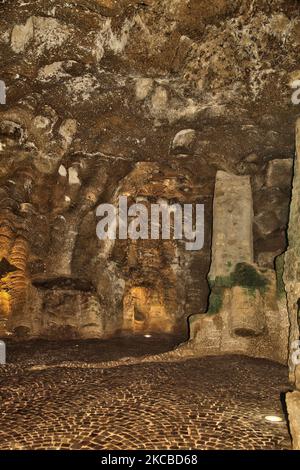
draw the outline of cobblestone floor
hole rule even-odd
[[[285,420],[278,424],[269,423],[264,419],[266,415],[278,415],[284,417],[280,395],[289,389],[286,367],[264,360],[257,360],[239,356],[216,357],[186,360],[181,362],[159,362],[121,365],[105,369],[99,361],[120,358],[129,354],[158,353],[162,348],[153,341],[147,345],[141,340],[126,347],[126,340],[119,348],[117,340],[111,351],[101,342],[65,343],[37,343],[8,345],[9,365],[0,367],[0,449],[213,449],[289,449],[291,445]]]

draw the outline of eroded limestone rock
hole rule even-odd
[[[251,188],[249,178],[228,175],[223,172],[217,175],[215,189],[212,255],[212,263],[210,271],[210,292],[208,313],[190,317],[190,340],[186,347],[193,350],[196,355],[244,354],[256,357],[266,357],[286,364],[288,354],[288,337],[289,327],[287,311],[284,303],[278,299],[276,277],[274,270],[260,269],[253,263],[252,226],[253,220]]]
[[[251,264],[253,261],[253,240],[252,236],[253,210],[252,194],[249,176],[241,177],[221,171],[219,171],[216,176],[213,212],[213,218],[212,261],[209,276],[212,281],[218,277],[228,276],[239,262],[245,262]]]
[[[11,46],[14,52],[18,53],[22,53],[30,42],[33,41],[37,54],[42,54],[44,50],[48,50],[52,48],[61,46],[68,37],[70,33],[66,25],[61,24],[57,19],[32,16],[28,18],[24,25],[15,25],[12,31],[11,40]]]
[[[31,292],[32,283],[37,279],[63,276],[92,282],[100,305],[105,311],[104,329],[111,334],[122,327],[124,296],[136,287],[149,289],[155,306],[163,304],[162,324],[167,317],[174,324],[181,321],[184,329],[189,315],[205,310],[209,292],[207,280],[211,251],[212,204],[216,171],[245,177],[245,189],[251,178],[254,215],[259,224],[254,226],[254,249],[252,254],[249,240],[250,220],[246,220],[239,233],[247,245],[242,248],[244,260],[252,265],[254,261],[271,269],[273,257],[285,251],[289,195],[287,183],[273,166],[287,165],[293,154],[292,124],[299,110],[290,104],[291,97],[290,80],[298,78],[297,65],[299,44],[298,6],[284,0],[239,1],[131,0],[110,1],[74,0],[70,3],[53,0],[18,0],[1,3],[0,48],[7,99],[0,111],[1,254],[11,263],[12,257],[25,259],[23,265],[16,273],[0,279],[0,301],[3,323],[14,330],[14,319],[37,335],[40,313],[35,318],[37,329],[25,320],[28,313],[21,303],[31,296],[34,312],[40,312],[39,296]],[[115,196],[123,191],[134,198],[145,197],[148,204],[161,198],[167,201],[205,204],[205,245],[202,251],[187,254],[180,244],[126,246],[118,243],[100,243],[95,234],[95,210],[99,202],[115,202]],[[225,258],[232,267],[242,261],[231,246]],[[233,212],[225,211],[230,221],[237,209],[233,205]],[[145,284],[149,277],[151,286],[139,285],[139,279]],[[234,226],[229,235],[234,246]],[[267,253],[268,259],[262,262],[262,255]]]
[[[289,360],[290,378],[298,390],[300,389],[300,371],[298,362],[299,340],[300,336],[299,327],[299,310],[300,288],[299,268],[300,258],[299,218],[300,194],[300,120],[298,119],[296,126],[296,156],[294,166],[293,188],[290,209],[290,215],[288,231],[288,249],[285,254],[284,261],[284,287],[287,294],[288,310],[290,327],[289,334]],[[300,391],[295,391],[286,395],[286,400],[289,418],[289,423],[293,441],[293,448],[300,451]]]
[[[290,326],[289,344],[290,346],[290,358],[289,362],[291,378],[295,381],[295,365],[292,360],[292,344],[299,339],[299,310],[300,288],[299,270],[300,256],[300,243],[299,232],[300,214],[299,212],[300,200],[300,120],[299,119],[296,124],[296,156],[294,166],[294,172],[292,196],[290,208],[290,215],[288,233],[288,249],[285,255],[284,272],[284,282],[287,295],[288,306]]]
[[[292,435],[293,443],[293,450],[300,450],[300,392],[296,391],[297,392],[288,393],[286,397],[289,419],[290,430]]]
[[[26,45],[33,37],[34,32],[33,27],[33,19],[31,16],[30,19],[29,17],[24,25],[15,25],[12,31],[11,38],[11,46],[14,51],[14,52],[19,53],[23,51],[24,51]]]
[[[195,130],[191,129],[185,129],[176,134],[172,143],[172,150],[176,153],[188,153],[191,151],[196,138],[196,134]]]
[[[270,162],[268,166],[267,173],[266,185],[269,187],[278,187],[285,188],[285,187],[289,188],[291,184],[292,180],[293,163],[293,159],[275,159]]]

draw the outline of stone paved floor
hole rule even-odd
[[[279,394],[289,389],[286,367],[264,360],[257,360],[239,356],[231,356],[216,358],[189,359],[182,362],[143,363],[104,368],[99,361],[119,358],[130,354],[157,353],[173,342],[167,338],[164,347],[157,344],[158,338],[147,344],[140,340],[128,346],[129,339],[116,341],[109,354],[108,342],[56,343],[10,344],[8,348],[9,365],[0,367],[0,449],[213,449],[290,449],[290,440],[286,423],[270,424],[263,419],[267,415],[284,415]]]

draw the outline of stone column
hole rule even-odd
[[[72,266],[71,266],[74,249],[78,232],[78,221],[76,217],[69,217],[61,215],[55,218],[55,220],[52,232],[52,242],[51,253],[49,253],[47,267],[47,273],[48,277],[72,277]]]
[[[244,263],[253,264],[253,236],[252,232],[253,216],[253,206],[251,185],[249,176],[239,176],[227,173],[223,171],[218,171],[216,177],[213,210],[212,261],[209,278],[214,279],[219,276],[222,277],[228,276],[234,269],[237,263],[246,262]]]
[[[298,119],[296,125],[296,154],[294,166],[294,173],[291,204],[290,207],[290,217],[288,231],[288,249],[285,255],[284,276],[285,289],[287,294],[288,308],[290,326],[289,349],[289,359],[290,379],[300,391],[300,368],[299,359],[300,355],[299,336],[299,320],[300,298],[300,236],[299,232],[300,222],[300,119]],[[293,440],[293,448],[300,451],[300,392],[296,391],[288,394],[286,398],[291,433]],[[298,357],[295,353],[298,349]]]

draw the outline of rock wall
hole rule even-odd
[[[195,315],[190,317],[190,341],[186,344],[186,349],[192,349],[195,355],[242,354],[257,357],[263,357],[286,363],[288,358],[289,321],[285,302],[279,301],[275,271],[259,267],[253,263],[252,236],[253,217],[251,188],[249,178],[241,177],[223,173],[217,173],[215,192],[213,218],[212,267],[210,271],[210,282],[211,290],[209,301],[208,313]]]
[[[299,310],[300,288],[299,270],[300,262],[300,249],[299,228],[300,216],[299,212],[300,198],[300,120],[298,119],[296,126],[296,155],[294,167],[294,171],[292,195],[290,209],[290,214],[288,232],[288,249],[285,255],[284,266],[284,283],[287,296],[289,314],[290,328],[290,339],[289,339],[290,353],[292,350],[292,344],[299,339]],[[295,380],[295,365],[290,354],[289,364],[290,368],[291,378]]]
[[[275,257],[285,251],[293,146],[293,124],[298,108],[291,104],[292,83],[299,78],[299,7],[293,0],[213,0],[209,2],[194,0],[75,0],[68,2],[53,0],[2,0],[0,4],[0,78],[6,84],[6,104],[0,104],[0,331],[26,337],[67,335],[110,335],[123,328],[142,332],[149,328],[185,331],[188,316],[207,309],[209,290],[207,279],[211,254],[212,209],[216,171],[222,171],[251,180],[254,213],[253,258],[259,268],[272,269]],[[187,253],[180,243],[117,242],[112,244],[100,242],[96,236],[96,207],[103,202],[112,202],[127,191],[133,202],[141,198],[148,204],[159,200],[205,204],[205,245],[201,251]],[[76,304],[81,313],[73,314]],[[146,302],[142,310],[140,298]]]

